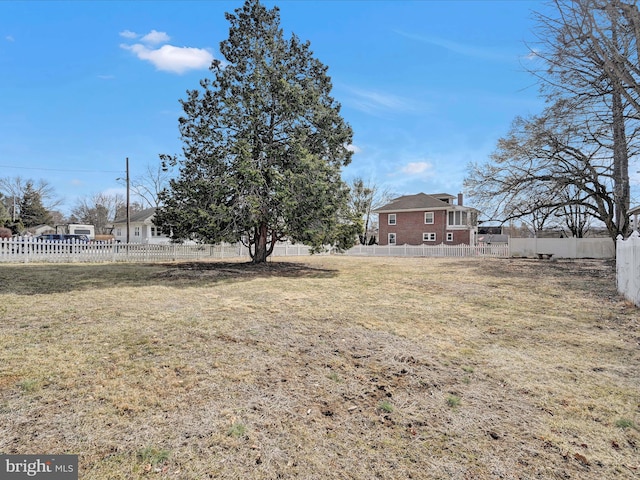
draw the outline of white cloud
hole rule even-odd
[[[360,98],[361,103],[374,107],[381,107],[394,110],[403,109],[408,105],[407,101],[395,95],[372,91],[360,90],[356,90],[352,91]]]
[[[158,70],[181,74],[189,70],[208,69],[211,63],[214,58],[208,50],[189,47],[178,47],[171,45],[164,45],[157,49],[153,49],[141,44],[127,45],[122,43],[121,48],[132,51],[139,59],[148,61],[154,65]]]
[[[99,74],[101,75],[97,75],[98,78],[104,80],[110,80],[115,78],[115,76],[113,75],[105,75]]]
[[[13,36],[9,35],[5,36],[6,41],[10,42],[14,42],[15,40]]]
[[[410,162],[401,168],[401,172],[412,175],[418,175],[426,173],[429,173],[433,166],[430,162],[419,161],[421,162]]]
[[[122,37],[129,39],[133,39],[138,38],[139,35],[137,33],[127,30],[125,30],[121,32],[118,34]]]
[[[124,43],[120,45],[121,48],[130,51],[140,59],[152,63],[158,70],[181,74],[191,70],[199,70],[209,68],[213,60],[213,56],[208,50],[191,47],[178,47],[167,43],[171,37],[165,32],[161,32],[154,29],[143,36],[129,30],[125,30],[119,33],[120,36],[129,39],[139,39],[139,43],[130,44]]]
[[[476,44],[465,44],[438,37],[420,35],[404,32],[399,30],[395,30],[396,33],[407,38],[442,48],[457,54],[475,58],[487,60],[506,61],[511,60],[512,56],[501,51],[486,47],[479,46]]]
[[[384,112],[408,112],[415,111],[417,106],[415,101],[395,95],[378,91],[353,88],[347,89],[352,93],[351,97],[348,101],[353,107],[366,113],[373,114],[381,114]]]
[[[348,151],[355,153],[358,153],[362,151],[363,150],[359,147],[353,144],[350,144],[345,147]]]
[[[164,32],[160,32],[153,30],[142,37],[141,40],[143,42],[150,45],[156,45],[165,43],[169,41],[170,37]]]

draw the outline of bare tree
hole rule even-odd
[[[145,173],[131,180],[130,186],[132,193],[140,198],[144,208],[157,207],[161,206],[160,193],[168,186],[171,175],[169,171],[161,163],[156,166],[147,165]]]
[[[562,193],[565,203],[559,211],[555,213],[556,217],[560,220],[562,227],[567,229],[570,236],[578,238],[583,238],[590,228],[593,216],[589,212],[587,208],[579,201],[582,192],[573,185],[569,185]]]
[[[518,219],[529,222],[536,231],[558,215],[578,213],[604,222],[613,240],[620,232],[615,216],[616,209],[614,201],[614,169],[611,159],[611,130],[596,119],[590,120],[578,112],[572,102],[559,101],[539,116],[527,119],[517,118],[509,134],[498,142],[498,146],[489,163],[472,165],[465,181],[465,187],[474,201],[489,217],[507,222]],[[564,220],[573,225],[574,234],[578,232],[575,223],[578,218]]]
[[[47,181],[43,179],[36,181],[18,176],[14,177],[6,177],[0,178],[0,193],[3,193],[6,198],[7,206],[11,213],[12,219],[16,219],[20,216],[17,208],[27,192],[33,193],[38,195],[43,205],[47,210],[52,211],[62,203],[62,199],[58,198],[52,185]]]
[[[472,165],[467,183],[472,198],[506,220],[540,214],[548,220],[550,214],[563,222],[575,236],[583,234],[591,218],[602,220],[613,239],[629,233],[628,211],[630,204],[629,161],[637,152],[640,127],[640,69],[638,65],[638,34],[640,30],[640,17],[636,5],[620,0],[554,0],[556,16],[538,15],[540,42],[531,48],[540,66],[530,70],[540,79],[541,91],[551,105],[541,115],[527,119],[517,119],[509,135],[499,141],[496,151],[487,165]]]
[[[107,233],[107,225],[115,220],[117,214],[124,207],[125,201],[121,194],[115,194],[111,195],[102,193],[98,193],[90,197],[85,197],[78,199],[75,206],[72,211],[72,221],[79,223],[94,225],[97,234],[103,234]]]
[[[349,208],[355,215],[363,218],[364,231],[359,233],[359,237],[361,244],[366,245],[372,241],[376,241],[374,224],[376,223],[376,216],[373,212],[378,208],[389,202],[394,196],[388,188],[379,185],[370,179],[366,181],[360,177],[356,177],[351,181],[350,186]]]
[[[638,129],[637,122],[640,117],[640,77],[638,36],[640,32],[640,14],[636,4],[619,0],[554,0],[558,16],[554,18],[538,14],[540,29],[540,47],[534,51],[543,61],[545,69],[537,73],[542,83],[543,91],[549,98],[570,97],[576,106],[598,118],[611,130],[611,152],[614,210],[614,224],[618,234],[628,235],[629,231],[628,209],[630,205],[629,160],[630,156],[629,131]]]

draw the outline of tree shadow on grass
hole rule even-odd
[[[157,278],[197,280],[238,280],[258,278],[280,277],[299,278],[332,278],[337,274],[337,270],[320,268],[296,262],[269,262],[260,264],[229,262],[185,262],[177,264],[161,264],[166,270],[157,274]]]
[[[334,278],[339,271],[308,265],[302,262],[273,261],[262,264],[231,262],[202,262],[188,262],[141,264],[133,263],[97,264],[60,264],[0,265],[0,295],[8,294],[27,295],[50,294],[78,291],[98,290],[110,288],[160,286],[179,288],[210,286],[220,282],[239,282],[262,278]]]

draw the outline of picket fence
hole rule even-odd
[[[206,245],[118,243],[114,242],[102,243],[39,241],[32,238],[14,238],[8,239],[0,239],[0,262],[61,262],[142,262],[236,258],[249,258],[249,250],[241,244]],[[412,246],[403,246],[357,246],[342,253],[351,256],[393,256],[416,257],[477,257],[482,256],[509,257],[509,245],[496,245],[478,246],[458,245]],[[279,243],[274,248],[273,257],[310,255],[310,247],[301,244]],[[324,254],[332,253],[332,249],[327,249]]]
[[[15,237],[7,239],[0,239],[0,262],[57,262],[61,263],[74,262],[143,262],[208,259],[240,258],[249,257],[249,250],[241,244],[227,244],[211,245],[199,244],[195,245],[179,244],[150,244],[132,243],[126,244],[114,242],[92,243],[73,241],[41,241],[31,237]],[[274,247],[273,256],[285,256],[308,255],[310,248],[304,245],[297,245],[282,243]]]
[[[509,257],[509,246],[505,244],[479,245],[475,246],[471,245],[449,245],[442,244],[438,245],[421,245],[415,246],[411,245],[381,246],[377,245],[367,246],[355,246],[344,253],[351,256],[386,256],[409,257]]]
[[[625,240],[620,235],[616,243],[616,279],[618,292],[636,305],[640,307],[640,235],[638,231],[634,231],[629,238]]]

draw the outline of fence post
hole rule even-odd
[[[35,248],[35,245],[30,242],[30,238],[28,237],[22,237],[23,240],[23,253],[25,253],[25,263],[29,263],[31,255],[31,250]],[[24,252],[25,248],[27,252]]]
[[[620,234],[616,240],[616,284],[618,292],[636,305],[640,307],[640,278],[637,273],[640,268],[640,234],[635,230],[626,241]]]

